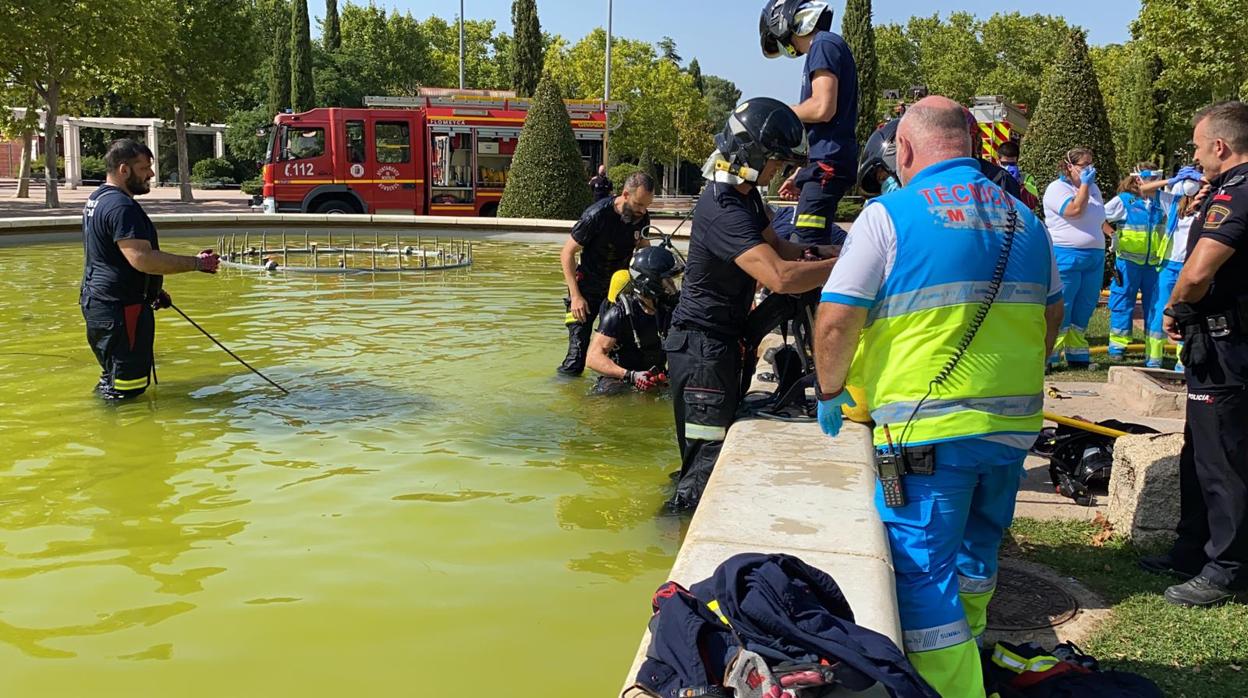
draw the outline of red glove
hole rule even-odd
[[[644,392],[652,390],[658,387],[658,383],[657,376],[649,371],[627,371],[625,378],[637,389]]]
[[[158,295],[151,303],[153,310],[157,310],[167,308],[172,305],[171,295],[162,289],[158,294]]]
[[[205,249],[196,255],[196,270],[207,273],[217,273],[220,262],[220,257],[211,249]]]

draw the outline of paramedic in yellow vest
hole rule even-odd
[[[823,292],[815,334],[820,426],[833,437],[841,430],[841,406],[854,404],[844,388],[846,382],[863,387],[868,397],[879,478],[875,500],[890,541],[905,651],[924,678],[945,698],[984,697],[978,645],[986,626],[987,605],[996,585],[998,547],[1012,517],[1024,459],[1042,425],[1044,367],[1063,315],[1062,289],[1048,232],[1029,209],[984,177],[972,155],[962,107],[948,98],[932,96],[909,108],[898,127],[896,161],[903,188],[870,201],[856,222]]]

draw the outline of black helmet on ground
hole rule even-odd
[[[756,182],[768,160],[780,160],[795,164],[804,164],[808,157],[808,147],[805,126],[789,106],[778,100],[766,97],[751,99],[738,105],[729,116],[723,130],[714,140],[717,149],[727,163],[728,172],[750,182]]]
[[[683,271],[683,267],[672,252],[664,247],[651,246],[638,249],[631,260],[629,270],[634,290],[640,295],[653,300],[662,305],[674,306],[679,294],[677,278]]]
[[[882,167],[891,176],[897,176],[896,153],[897,149],[896,138],[900,117],[889,121],[874,131],[863,148],[858,173],[858,186],[869,195],[880,195],[881,185],[877,175],[877,170]]]
[[[819,0],[768,0],[761,13],[759,30],[762,52],[766,58],[775,58],[786,54],[792,57],[799,55],[792,43],[793,36],[804,36],[818,30],[830,30],[834,13],[826,2]]]

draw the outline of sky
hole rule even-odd
[[[733,80],[742,91],[743,97],[770,96],[795,102],[801,81],[801,61],[787,58],[767,60],[760,53],[757,29],[763,0],[614,0],[613,31],[616,36],[656,42],[666,35],[673,38],[684,61],[697,57],[703,72]],[[1129,38],[1129,24],[1139,12],[1140,0],[1048,0],[1042,4],[1012,0],[906,1],[886,0],[874,3],[875,23],[903,22],[911,16],[965,10],[985,19],[995,12],[1041,13],[1063,16],[1068,22],[1088,29],[1090,44],[1121,43]],[[536,0],[543,31],[562,35],[574,43],[595,27],[606,25],[608,0]],[[459,15],[460,0],[373,0],[377,6],[407,11],[419,19],[435,14],[449,19]],[[462,0],[467,19],[494,19],[501,30],[510,33],[510,0]],[[844,0],[831,0],[835,30],[839,31]],[[324,16],[324,3],[320,0],[308,0],[309,10],[316,19]]]

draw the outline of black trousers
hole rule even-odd
[[[833,231],[835,227],[837,209],[841,200],[854,184],[853,173],[837,172],[830,162],[813,162],[799,172],[794,184],[801,190],[794,218],[795,233],[792,241],[805,245],[818,245],[839,244],[844,240],[833,240]]]
[[[105,398],[133,397],[143,393],[148,386],[153,362],[154,328],[154,314],[152,308],[144,303],[130,305],[83,297],[81,306],[86,326],[87,340],[101,367],[101,377],[96,390]]]
[[[571,302],[569,298],[564,299],[566,313],[565,318],[565,323],[568,329],[568,349],[566,357],[558,368],[558,372],[567,375],[581,375],[585,366],[586,357],[594,323],[599,314],[606,299],[604,295],[583,294],[587,302],[588,312],[586,319],[582,322],[575,319],[571,312]]]
[[[1243,389],[1212,390],[1189,387],[1184,444],[1180,461],[1181,516],[1177,529],[1178,537],[1171,554],[1178,566],[1189,569],[1203,568],[1202,575],[1225,587],[1242,588],[1248,586],[1248,573],[1244,570],[1248,561],[1248,392]]]
[[[681,454],[681,467],[675,493],[670,505],[676,509],[691,509],[696,507],[716,463],[729,426],[734,422],[741,399],[741,380],[742,360],[739,342],[730,342],[693,329],[671,328],[663,345],[667,354],[678,444]]]

